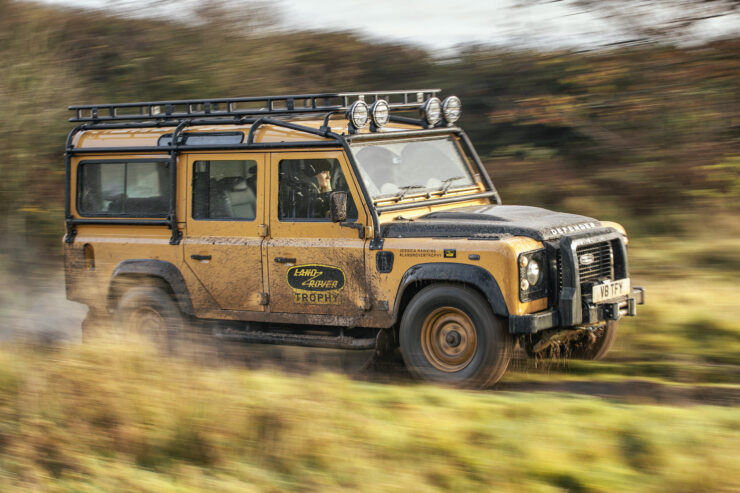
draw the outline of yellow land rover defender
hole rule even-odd
[[[504,205],[466,134],[455,123],[461,115],[461,101],[453,95],[441,100],[436,89],[322,94],[71,106],[76,123],[66,143],[66,235],[64,239],[67,298],[90,306],[83,334],[98,320],[111,319],[113,330],[131,331],[167,344],[186,330],[207,330],[218,337],[251,342],[351,349],[400,350],[410,373],[424,379],[468,386],[485,386],[498,380],[506,369],[516,344],[532,355],[560,355],[593,359],[602,357],[613,343],[619,317],[634,315],[644,293],[629,282],[625,230],[618,224],[531,207]]]

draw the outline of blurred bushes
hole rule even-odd
[[[0,0],[0,138],[5,152],[0,162],[0,215],[4,219],[1,252],[25,250],[32,259],[42,252],[57,254],[62,231],[64,138],[69,129],[67,104],[254,95],[297,92],[438,86],[461,96],[465,109],[462,123],[481,152],[506,202],[523,202],[631,221],[644,233],[660,227],[676,232],[666,224],[665,216],[690,213],[693,221],[716,214],[737,215],[740,184],[737,103],[740,80],[740,38],[683,48],[650,44],[593,52],[533,52],[470,46],[443,60],[412,46],[368,42],[353,34],[307,32],[279,33],[269,30],[271,13],[266,5],[210,1],[180,16],[190,22],[153,18],[123,18],[101,13]]]

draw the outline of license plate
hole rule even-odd
[[[613,299],[619,298],[630,294],[631,284],[629,278],[613,281],[607,281],[604,283],[592,287],[592,298],[594,303],[598,303]]]

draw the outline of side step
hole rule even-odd
[[[229,341],[233,341],[264,344],[281,345],[337,349],[356,350],[370,350],[376,347],[376,337],[364,338],[359,338],[347,336],[341,333],[338,335],[328,335],[308,334],[281,332],[269,332],[257,330],[246,330],[244,331],[230,331],[216,335],[218,338]]]

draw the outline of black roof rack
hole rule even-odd
[[[75,112],[75,116],[69,119],[70,122],[93,122],[147,120],[176,120],[192,118],[209,118],[290,115],[312,113],[333,113],[346,111],[355,100],[363,100],[369,104],[379,99],[386,99],[391,109],[404,110],[419,108],[425,100],[438,94],[441,89],[422,89],[416,90],[378,91],[287,95],[277,96],[160,101],[125,103],[81,105],[70,105],[68,109]]]

